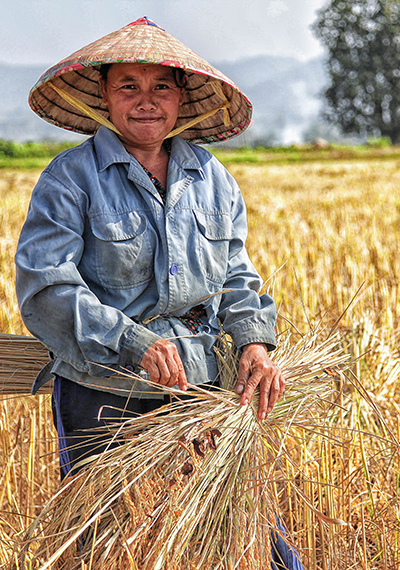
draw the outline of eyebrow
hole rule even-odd
[[[155,77],[153,78],[157,81],[170,81],[174,82],[174,78],[170,76],[163,76],[159,77]],[[137,81],[138,79],[133,76],[129,75],[126,75],[119,79],[121,81]]]

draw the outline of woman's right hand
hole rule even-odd
[[[164,339],[160,339],[149,348],[144,354],[140,363],[141,367],[149,373],[151,381],[167,387],[174,387],[177,383],[182,391],[187,391],[188,383],[182,361],[179,354],[176,345],[171,342]]]

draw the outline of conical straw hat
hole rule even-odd
[[[157,64],[184,69],[188,79],[184,103],[181,107],[175,129],[170,135],[180,133],[184,139],[196,142],[208,143],[225,140],[241,133],[250,125],[252,106],[249,100],[231,80],[153,22],[147,18],[142,18],[88,45],[49,69],[43,74],[30,92],[29,103],[34,112],[48,122],[68,130],[87,135],[93,135],[102,123],[116,131],[114,126],[107,120],[108,112],[103,102],[99,82],[99,66],[104,63],[139,63]]]

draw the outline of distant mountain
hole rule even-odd
[[[252,58],[248,58],[232,63],[217,62],[216,67],[222,71],[240,86],[253,103],[253,127],[240,138],[247,137],[251,140],[258,139],[262,142],[273,142],[286,144],[303,141],[303,133],[308,130],[319,121],[319,117],[322,106],[321,94],[327,82],[324,66],[324,60],[320,58],[302,62],[295,59],[272,56],[259,56]]]
[[[30,108],[27,101],[30,90],[44,71],[46,70],[46,66],[25,66],[0,63],[0,75],[2,79],[0,85],[0,139],[12,140],[20,142],[25,141],[50,140],[83,140],[82,136],[51,125],[39,118]]]
[[[326,83],[323,58],[315,59],[304,62],[291,58],[272,56],[258,56],[239,60],[235,62],[215,62],[214,65],[237,83],[250,99],[254,105],[253,126],[237,139],[238,144],[267,143],[285,144],[302,141],[304,132],[313,128],[318,122],[322,104],[320,95]],[[27,100],[30,89],[45,70],[46,66],[23,66],[0,63],[0,75],[2,79],[0,86],[0,139],[20,141],[49,139],[56,140],[81,140],[81,136],[50,125],[35,115],[28,106]]]

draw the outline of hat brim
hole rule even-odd
[[[249,100],[231,80],[191,50],[157,26],[141,25],[129,25],[83,48],[49,69],[43,74],[30,92],[29,103],[34,112],[48,122],[68,130],[87,135],[92,135],[99,129],[100,124],[66,101],[50,86],[49,82],[86,104],[107,119],[108,112],[103,102],[99,81],[99,65],[109,63],[138,63],[155,64],[184,69],[188,78],[184,102],[180,109],[176,127],[182,127],[193,119],[219,107],[222,101],[212,83],[216,81],[220,82],[224,95],[229,103],[229,111],[230,125],[225,125],[223,109],[182,132],[182,138],[194,142],[209,143],[226,140],[243,132],[251,124],[252,106]]]

